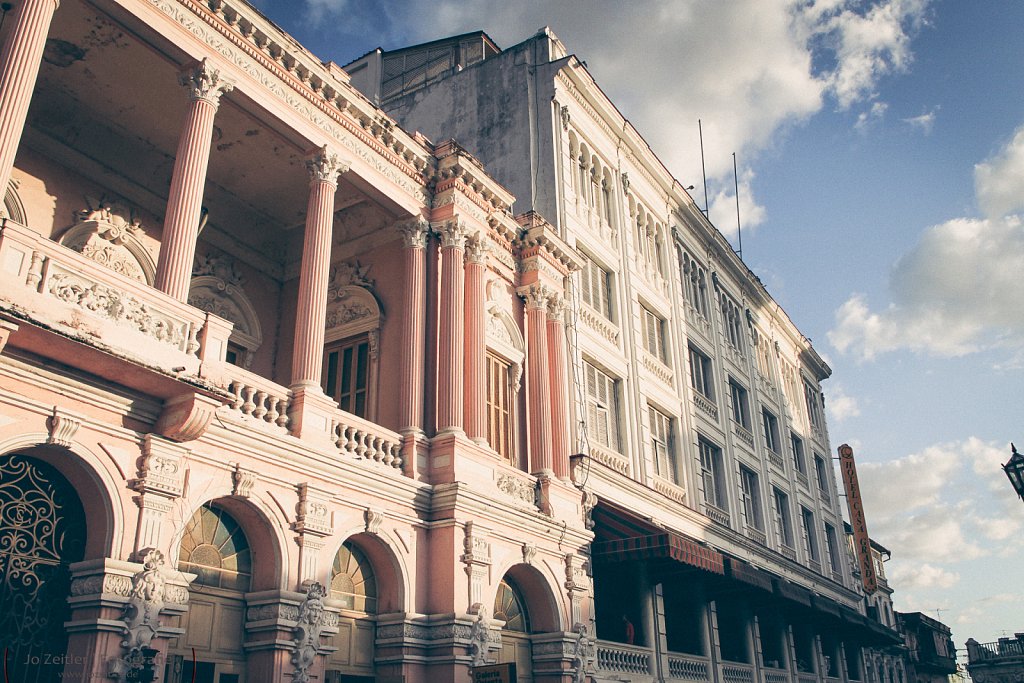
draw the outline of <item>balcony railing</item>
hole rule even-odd
[[[802,673],[797,675],[797,683],[818,683],[818,679],[816,675]]]
[[[754,683],[754,665],[731,662],[722,663],[722,675],[723,683]]]
[[[597,667],[599,671],[607,672],[646,675],[651,675],[652,669],[652,654],[650,650],[640,647],[605,641],[597,641],[596,645],[597,659]]]
[[[781,471],[785,472],[785,463],[783,457],[778,453],[772,450],[767,450],[768,457],[770,464],[774,466]]]
[[[360,459],[373,461],[401,471],[403,462],[400,456],[401,446],[401,435],[352,414],[339,409],[334,412],[332,430],[335,444],[342,454]]]
[[[733,422],[733,432],[739,439],[751,449],[754,450],[754,437],[750,431],[739,423]]]
[[[728,512],[710,503],[705,503],[705,514],[714,521],[725,526],[730,526],[730,516]]]
[[[711,679],[709,672],[709,660],[705,657],[676,653],[668,653],[668,660],[669,674],[672,680],[689,681],[696,683],[710,683]]]
[[[788,670],[765,667],[762,669],[763,675],[764,683],[791,683]]]
[[[969,654],[970,662],[974,663],[978,661],[989,661],[1002,658],[1017,658],[1024,657],[1024,640],[1017,639],[1013,640],[1007,638],[995,642],[974,644],[969,642]]]
[[[253,422],[262,427],[286,433],[289,420],[287,412],[291,399],[291,393],[288,389],[241,368],[229,365],[225,371],[229,378],[229,391],[235,398],[227,407],[242,421]]]
[[[718,409],[714,402],[703,395],[695,392],[692,399],[698,408],[709,416],[712,420],[717,421],[718,419]]]

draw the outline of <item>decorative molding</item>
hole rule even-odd
[[[488,662],[487,658],[490,638],[489,621],[486,608],[480,603],[474,603],[468,612],[476,617],[471,626],[469,636],[468,653],[472,660],[472,667],[485,666]]]
[[[177,498],[183,495],[185,458],[190,454],[189,450],[177,444],[168,442],[151,433],[143,436],[142,455],[136,479],[131,480],[129,484],[132,489],[143,494],[153,493],[168,498]]]
[[[234,89],[234,83],[223,77],[219,69],[212,67],[207,58],[198,61],[187,66],[179,75],[179,83],[187,88],[191,101],[204,101],[215,108],[219,106],[220,96]]]
[[[508,474],[502,474],[497,478],[496,483],[497,489],[515,501],[515,502],[532,508],[536,506],[537,490],[534,483],[521,477]]]
[[[554,294],[554,290],[544,285],[535,283],[524,287],[520,287],[516,292],[526,301],[527,309],[541,309],[546,310],[550,299]]]
[[[119,202],[113,202],[86,196],[86,208],[75,213],[75,223],[60,236],[59,243],[114,271],[150,285],[154,283],[156,264],[151,254],[141,240],[145,234],[132,209]]]
[[[572,648],[571,658],[573,670],[573,683],[585,683],[587,679],[587,673],[594,658],[595,644],[588,634],[587,624],[576,622],[573,627],[576,638]]]
[[[204,434],[209,426],[217,409],[223,404],[219,401],[196,392],[186,392],[178,396],[167,400],[155,427],[156,432],[174,441],[183,442],[196,440]]]
[[[487,259],[489,246],[489,241],[485,239],[481,233],[474,233],[467,237],[465,249],[465,263],[479,265],[485,263]]]
[[[594,529],[595,525],[592,514],[598,502],[597,495],[589,491],[583,491],[581,504],[586,528],[590,530]]]
[[[74,437],[81,425],[81,420],[72,417],[67,413],[61,410],[58,406],[54,406],[51,414],[46,421],[48,432],[47,444],[57,445],[68,448],[72,445]]]
[[[111,659],[108,664],[108,677],[115,679],[124,679],[136,680],[136,674],[142,667],[143,659],[148,652],[152,658],[151,642],[160,632],[160,613],[164,605],[167,587],[164,572],[164,555],[158,550],[149,548],[142,552],[143,569],[132,576],[123,615],[123,639],[120,645],[124,651],[121,656]],[[89,579],[103,578],[105,583],[106,577],[94,576]]]
[[[469,227],[461,220],[454,219],[445,221],[435,228],[440,238],[442,248],[451,248],[464,249],[470,233]]]
[[[290,526],[293,530],[301,534],[309,534],[320,537],[325,537],[333,533],[333,524],[329,508],[329,493],[311,486],[307,483],[302,483],[295,486],[299,498],[295,508],[297,514],[296,521]]]
[[[532,565],[537,553],[537,545],[530,543],[523,543],[521,547],[523,562],[528,565]]]

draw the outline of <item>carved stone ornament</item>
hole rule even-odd
[[[193,64],[180,73],[179,78],[180,84],[188,89],[190,97],[193,101],[203,101],[218,108],[221,95],[233,90],[234,84],[222,76],[220,70],[215,68],[204,58],[199,62]]]
[[[486,537],[486,532],[481,533],[475,526],[473,521],[467,521],[465,525],[464,548],[464,553],[459,559],[467,565],[489,565],[491,562],[491,549]]]
[[[232,495],[247,498],[251,496],[252,490],[258,479],[258,475],[255,471],[242,468],[237,462],[232,475],[233,490],[232,488]]]
[[[593,493],[589,491],[584,491],[583,494],[582,506],[586,528],[591,531],[595,526],[595,523],[592,516],[598,502],[598,497]]]
[[[350,164],[340,160],[337,155],[329,151],[325,144],[321,149],[317,150],[309,155],[306,161],[306,167],[312,183],[322,182],[333,185],[337,185],[339,175],[349,170]]]
[[[364,512],[366,527],[366,532],[376,535],[379,535],[381,527],[386,517],[385,513],[371,508],[369,508]]]
[[[539,284],[533,284],[528,286],[520,288],[518,291],[519,295],[525,299],[527,305],[527,309],[539,309],[546,310],[549,301],[554,293],[549,287]]]
[[[628,173],[623,173],[621,182],[624,194],[629,194],[630,182]]]
[[[535,544],[529,543],[523,543],[521,548],[522,552],[523,561],[525,564],[532,565],[537,552],[537,548]]]
[[[396,226],[397,230],[402,234],[404,248],[425,248],[429,234],[430,228],[429,224],[423,217],[417,217],[412,219],[400,222]]]
[[[560,108],[560,116],[562,124],[563,130],[568,131],[569,126],[571,119],[570,111],[567,105],[562,105]]]
[[[589,638],[587,625],[581,623],[576,623],[572,629],[577,635],[573,648],[572,656],[573,678],[573,683],[585,683],[587,676],[587,669],[591,660],[593,655],[594,645],[593,641]]]
[[[488,246],[487,242],[480,233],[475,233],[467,237],[465,248],[465,260],[467,264],[481,264],[485,263],[488,252]]]
[[[142,446],[142,455],[136,478],[130,482],[132,488],[141,493],[155,493],[168,498],[176,498],[182,495],[184,482],[184,459],[189,451],[173,444],[168,443],[150,434],[144,438]]]
[[[60,446],[67,448],[71,446],[75,435],[81,425],[81,421],[61,412],[57,406],[54,406],[51,416],[47,418],[47,425],[48,433],[47,443]]]
[[[472,667],[487,665],[487,660],[489,637],[489,622],[486,608],[480,603],[476,603],[470,607],[470,614],[475,614],[476,618],[471,627],[469,637],[468,653],[472,659]]]
[[[496,483],[499,490],[516,501],[533,507],[536,503],[536,498],[537,494],[536,487],[528,481],[522,478],[506,474],[500,476]]]
[[[124,637],[120,645],[124,650],[123,655],[110,661],[109,668],[109,677],[118,679],[123,677],[128,678],[133,669],[138,669],[142,662],[143,649],[150,649],[152,640],[157,634],[160,627],[159,615],[164,605],[166,585],[163,573],[164,555],[158,550],[150,548],[142,552],[143,569],[132,577],[128,602],[124,608]]]
[[[192,276],[211,276],[222,282],[224,287],[231,286],[238,287],[244,283],[244,279],[232,259],[214,254],[207,254],[196,258],[193,268]]]
[[[464,249],[469,232],[469,228],[464,222],[452,219],[444,222],[438,228],[442,248],[453,248]]]
[[[156,265],[152,256],[141,241],[144,232],[132,209],[118,202],[86,196],[86,208],[75,213],[75,223],[62,234],[59,241],[63,245],[108,268],[138,281],[153,285]]]
[[[308,587],[306,597],[299,606],[297,624],[293,629],[294,639],[294,650],[291,657],[294,668],[292,683],[308,683],[312,680],[311,671],[321,648],[320,638],[324,623],[324,602],[327,592],[324,586],[318,582],[312,582]]]
[[[299,533],[310,533],[317,536],[328,536],[334,531],[328,504],[328,498],[326,493],[312,488],[305,482],[297,486],[299,500],[296,506],[297,520],[292,526],[293,530]]]

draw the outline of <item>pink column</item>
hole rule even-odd
[[[222,94],[231,90],[234,86],[222,78],[220,73],[204,59],[181,73],[179,82],[189,90],[190,104],[179,140],[165,215],[161,245],[154,287],[183,302],[187,301],[201,214],[201,207],[212,140],[214,119]]]
[[[547,339],[551,417],[553,470],[557,478],[568,481],[570,476],[569,461],[571,442],[571,435],[569,415],[569,401],[566,340],[563,315],[565,308],[564,298],[556,295],[551,298],[548,308],[547,327]]]
[[[550,398],[547,339],[547,306],[551,293],[549,288],[535,284],[521,292],[526,299],[528,335],[527,343],[528,387],[530,426],[529,432],[531,469],[533,474],[552,474],[552,422]]]
[[[400,369],[401,387],[399,413],[402,432],[422,432],[423,422],[425,324],[426,295],[425,282],[426,248],[429,225],[423,218],[416,218],[398,226],[403,238],[404,247],[403,252],[404,278],[402,331],[403,351],[400,355]]]
[[[16,5],[12,18],[13,22],[9,36],[0,53],[0,201],[8,185],[22,134],[39,69],[49,26],[59,0],[23,0]]]
[[[467,232],[466,226],[456,218],[445,223],[441,230],[441,282],[439,324],[438,389],[437,414],[439,432],[463,432],[463,363],[464,339],[464,282],[465,278],[463,261]]]
[[[326,314],[327,292],[329,281],[334,202],[339,174],[348,169],[325,146],[307,159],[307,168],[311,177],[305,227],[293,350],[291,389],[320,389]]]
[[[467,436],[476,441],[483,443],[486,439],[486,373],[485,282],[485,248],[482,236],[478,234],[469,239],[466,246],[465,290],[465,385],[464,417]]]

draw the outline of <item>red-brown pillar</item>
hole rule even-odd
[[[60,0],[22,0],[13,11],[11,31],[0,52],[0,202],[8,185],[25,123],[29,106],[36,81],[50,24]]]
[[[463,433],[463,406],[464,296],[465,272],[463,262],[467,231],[466,226],[456,218],[445,223],[441,230],[441,283],[439,321],[438,396],[437,408],[438,432]]]
[[[422,218],[416,218],[398,225],[403,239],[403,262],[405,274],[405,286],[403,291],[402,346],[403,351],[400,357],[401,390],[399,410],[401,432],[421,434],[423,429],[425,327],[426,293],[425,281],[426,249],[429,232],[429,223]]]
[[[223,78],[205,59],[190,66],[180,74],[179,82],[189,90],[190,104],[179,139],[165,216],[155,283],[156,288],[183,302],[187,301],[201,214],[203,194],[212,141],[214,119],[222,94],[231,91],[234,86]]]
[[[528,334],[527,345],[529,416],[530,421],[529,436],[531,473],[552,475],[552,422],[550,398],[547,338],[547,317],[548,303],[551,293],[549,289],[542,285],[534,284],[521,291],[526,300]]]
[[[550,299],[547,314],[547,336],[546,340],[548,352],[553,469],[555,476],[564,481],[569,481],[570,474],[569,463],[571,436],[569,413],[569,401],[566,340],[564,322],[565,301],[561,296],[555,295]]]
[[[465,388],[464,414],[466,434],[469,438],[481,443],[486,442],[486,373],[485,280],[485,248],[482,236],[478,234],[469,239],[466,246],[465,287]]]
[[[307,208],[294,338],[291,389],[319,389],[321,381],[326,314],[326,305],[329,280],[334,203],[339,173],[348,169],[325,147],[311,155],[307,162],[310,179],[310,190]]]

